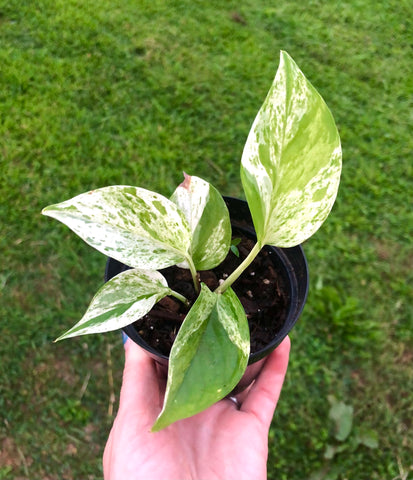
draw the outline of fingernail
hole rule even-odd
[[[121,331],[123,344],[124,346],[126,342],[129,337],[122,331],[122,333]]]

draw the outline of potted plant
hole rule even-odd
[[[109,266],[108,280],[95,296],[82,319],[59,339],[129,327],[159,309],[185,312],[183,324],[175,327],[173,344],[169,356],[167,386],[163,408],[153,427],[154,432],[180,419],[196,414],[227,395],[235,388],[246,371],[250,355],[250,335],[246,310],[234,290],[235,282],[248,274],[249,281],[254,280],[255,272],[250,270],[253,261],[269,253],[268,248],[276,247],[281,254],[289,251],[302,252],[298,246],[318,229],[327,217],[336,198],[341,170],[341,151],[339,135],[332,116],[324,101],[288,54],[281,51],[280,64],[269,92],[251,128],[241,159],[241,180],[254,227],[253,233],[239,221],[248,215],[247,211],[238,215],[235,236],[232,232],[228,204],[214,187],[200,178],[187,175],[170,199],[141,187],[111,186],[84,193],[64,202],[45,208],[42,213],[57,219],[65,224],[89,244],[112,259],[119,274]],[[304,259],[301,275],[305,286],[297,289],[301,296],[298,307],[288,298],[288,309],[293,310],[293,323],[298,316],[305,300],[307,279]],[[230,258],[238,258],[242,244],[243,255],[233,271],[218,269]],[[220,271],[217,285],[212,287],[209,271]],[[181,276],[182,285],[176,288],[175,274]],[[149,351],[161,358],[155,347],[150,347]],[[188,284],[189,278],[192,290],[182,286]],[[281,326],[282,337],[288,332]],[[279,286],[272,284],[274,294]],[[296,275],[294,282],[302,280]]]

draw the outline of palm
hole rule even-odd
[[[104,462],[105,478],[110,480],[139,478],[152,480],[159,479],[252,479],[266,478],[266,470],[268,429],[284,376],[288,358],[289,342],[280,353],[279,348],[272,359],[274,367],[278,356],[278,370],[271,372],[279,386],[276,391],[262,390],[261,379],[246,396],[240,410],[229,400],[224,400],[195,416],[175,423],[159,432],[151,433],[150,429],[160,410],[162,394],[160,394],[153,363],[132,344],[128,346],[127,357],[119,411],[109,438],[105,451]],[[260,377],[271,374],[266,365]],[[135,358],[135,362],[128,362],[128,356]],[[140,373],[134,374],[137,370],[138,363]],[[135,365],[129,369],[128,363]],[[142,371],[146,372],[142,379]]]

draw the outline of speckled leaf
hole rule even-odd
[[[214,268],[224,260],[230,248],[231,236],[231,227],[228,209],[221,195],[212,185],[198,177],[185,174],[185,181],[176,189],[171,199],[180,209],[184,214],[189,224],[192,233],[191,250],[191,255],[194,263],[197,270],[205,270]]]
[[[274,82],[251,128],[242,157],[241,175],[243,186],[252,215],[258,239],[261,245],[268,244],[284,247],[290,247],[301,243],[312,235],[321,225],[328,215],[336,198],[341,172],[341,149],[339,135],[330,111],[321,97],[286,52],[281,52],[280,63]]]
[[[157,301],[171,293],[166,281],[160,273],[155,271],[131,269],[119,274],[106,283],[96,294],[82,319],[71,329],[56,340],[82,335],[116,330],[132,323],[142,317],[149,312]]]
[[[167,387],[163,409],[153,427],[154,432],[176,421],[193,415],[207,408],[227,395],[239,381],[246,369],[250,348],[248,322],[243,308],[239,300],[231,288],[220,294],[213,293],[203,283],[200,295],[190,311],[181,327],[173,345],[170,356]]]
[[[43,214],[57,219],[69,227],[87,243],[101,252],[132,267],[147,269],[160,269],[182,262],[187,257],[190,246],[191,234],[188,223],[177,207],[173,202],[161,195],[141,188],[128,186],[110,186],[82,194],[62,203],[50,206],[43,210]]]

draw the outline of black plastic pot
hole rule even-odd
[[[302,247],[298,246],[284,249],[266,246],[265,248],[270,253],[274,267],[281,277],[289,299],[287,312],[284,324],[269,344],[260,350],[251,354],[246,372],[231,395],[238,393],[244,389],[256,378],[264,363],[266,357],[276,348],[292,329],[299,317],[306,302],[309,282],[307,262]],[[255,237],[255,234],[248,205],[245,201],[228,197],[224,198],[230,213],[232,227],[251,237]],[[138,333],[133,324],[123,328],[124,332],[136,343],[146,350],[148,354],[167,370],[168,362],[168,357],[158,352],[144,341]],[[105,274],[105,281],[130,268],[114,259],[108,258]]]

